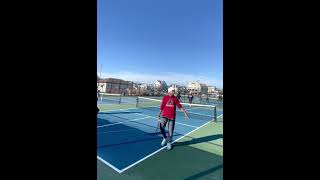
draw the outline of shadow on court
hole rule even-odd
[[[195,138],[191,140],[188,141],[180,142],[175,143],[175,146],[182,146],[194,144],[206,142],[206,143],[210,143],[209,141],[217,140],[218,139],[223,138],[223,134],[214,134],[216,135],[204,136],[206,137]],[[189,137],[188,135],[187,137]],[[190,138],[192,138],[191,136]]]
[[[219,165],[217,166],[216,166],[212,168],[206,170],[194,175],[184,179],[182,180],[192,180],[197,179],[201,177],[205,176],[214,172],[224,167],[222,166],[224,165]]]

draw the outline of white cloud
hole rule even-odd
[[[217,86],[218,88],[222,88],[223,84],[223,80],[216,77],[197,76],[198,75],[185,74],[169,72],[165,73],[160,73],[150,74],[144,73],[124,72],[119,72],[115,73],[101,73],[102,78],[117,78],[121,79],[135,82],[148,83],[152,83],[156,80],[165,80],[168,85],[173,84],[185,85],[187,81],[195,81],[199,80],[202,83],[204,83],[211,86]]]

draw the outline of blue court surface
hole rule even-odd
[[[97,158],[107,165],[114,169],[116,171],[120,173],[143,161],[145,159],[165,148],[166,147],[161,147],[162,136],[159,129],[157,131],[157,121],[156,117],[159,111],[147,109],[141,109],[116,110],[101,112],[97,115]],[[173,137],[173,143],[189,133],[208,123],[212,120],[211,112],[205,112],[208,110],[203,110],[200,108],[193,108],[185,107],[190,115],[190,119],[184,118],[183,113],[179,113],[177,109],[177,114]],[[217,116],[222,115],[222,110],[217,109]]]

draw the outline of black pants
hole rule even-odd
[[[172,140],[173,133],[175,124],[175,119],[171,119],[164,117],[163,116],[160,120],[160,128],[161,134],[164,136],[162,137],[167,139],[167,142],[171,142]],[[167,122],[168,124],[168,137],[166,136],[165,129]]]

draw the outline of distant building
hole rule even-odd
[[[180,87],[180,86],[175,84],[171,84],[170,87],[173,87],[176,92],[178,92]]]
[[[208,86],[208,93],[210,94],[214,93],[218,93],[218,89],[214,86]]]
[[[188,82],[186,87],[188,91],[193,93],[195,94],[199,94],[199,93],[203,94],[207,94],[208,90],[208,88],[205,84],[201,83],[198,81],[191,81],[189,82]]]
[[[118,94],[126,92],[127,90],[132,88],[132,82],[128,81],[125,81],[121,79],[112,78],[108,78],[106,79],[102,79],[97,81],[98,90],[100,90],[100,92],[107,93],[111,93]]]
[[[147,84],[141,84],[140,86],[140,90],[147,90],[148,86]]]
[[[163,91],[164,90],[165,92],[168,88],[168,87],[165,81],[160,80],[156,80],[153,84],[154,84],[154,88],[158,90]]]

